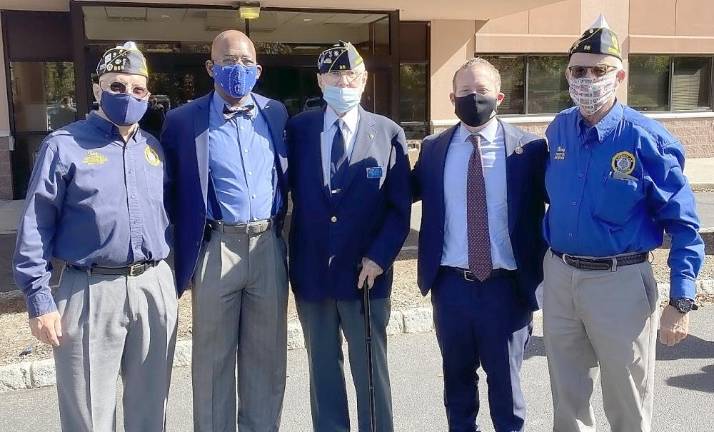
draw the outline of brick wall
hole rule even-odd
[[[0,200],[9,200],[13,199],[12,175],[9,146],[9,139],[6,137],[0,137]]]
[[[657,119],[672,133],[681,140],[684,146],[687,158],[714,158],[714,118],[691,118],[687,119]],[[543,136],[547,127],[548,123],[521,123],[513,122],[513,124],[527,131],[540,136]],[[434,127],[434,133],[443,131],[447,127]]]

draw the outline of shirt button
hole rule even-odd
[[[245,148],[244,153],[248,153],[248,149],[246,149]]]
[[[332,216],[330,220],[331,220],[332,223],[336,223],[338,219],[337,218],[336,216]]]
[[[252,177],[252,171],[250,171],[249,170],[248,175],[251,175]]]
[[[251,198],[254,199],[257,197],[255,195],[251,195]]]

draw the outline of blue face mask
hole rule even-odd
[[[257,81],[258,67],[254,66],[247,67],[239,64],[228,66],[222,66],[215,63],[212,68],[214,82],[218,83],[223,90],[231,97],[237,99],[241,99],[251,92]]]
[[[360,88],[346,87],[326,86],[323,90],[323,98],[332,109],[339,114],[344,113],[359,105],[362,94],[362,89]]]
[[[102,110],[108,119],[113,123],[119,126],[129,126],[138,123],[140,119],[144,116],[148,106],[148,100],[138,99],[131,95],[124,93],[112,93],[107,91],[103,91],[100,100],[100,105]]]

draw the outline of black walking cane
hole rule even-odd
[[[364,322],[366,339],[365,339],[367,358],[368,386],[369,394],[369,412],[370,432],[376,432],[375,403],[375,398],[373,378],[373,366],[371,333],[371,314],[369,292],[370,290],[367,281],[366,279],[362,288],[363,292]]]

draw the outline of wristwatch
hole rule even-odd
[[[694,300],[687,298],[672,298],[668,304],[672,306],[680,312],[680,313],[685,314],[693,310],[697,310],[698,307]]]

